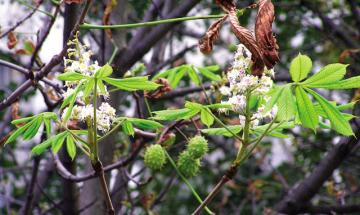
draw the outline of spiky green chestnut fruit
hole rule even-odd
[[[158,170],[162,168],[166,162],[166,156],[164,150],[160,145],[156,144],[154,145],[152,145],[146,148],[144,158],[144,162],[146,166],[153,170]]]
[[[191,177],[196,175],[198,173],[200,165],[200,159],[194,159],[190,154],[188,151],[183,151],[179,156],[177,164],[180,171],[183,174],[187,177]]]
[[[198,159],[203,157],[208,151],[208,142],[203,136],[197,135],[189,140],[189,142],[187,146],[187,150],[194,159]]]

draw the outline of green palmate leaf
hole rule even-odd
[[[7,140],[5,143],[5,145],[16,140],[16,138],[23,134],[27,128],[31,125],[31,123],[27,123],[27,124],[19,128],[11,134],[11,135]]]
[[[286,85],[282,86],[276,87],[271,90],[269,94],[271,97],[271,98],[268,103],[266,103],[265,107],[265,111],[267,112],[271,110],[278,101],[284,90],[284,88],[288,85]]]
[[[183,78],[187,71],[186,68],[182,67],[178,67],[178,69],[174,70],[172,70],[168,77],[169,82],[171,87],[174,89],[177,87],[181,79]]]
[[[336,107],[327,100],[312,90],[308,89],[306,89],[319,103],[327,116],[331,123],[332,128],[341,134],[348,136],[353,135],[355,135],[354,134],[350,125],[348,121],[341,113]]]
[[[205,67],[203,68],[194,68],[196,69],[204,76],[213,81],[220,81],[222,80],[220,76],[216,74],[215,74],[209,70]]]
[[[104,78],[104,81],[111,85],[112,85],[122,90],[128,91],[145,90],[153,90],[157,89],[160,85],[150,81],[148,81],[148,77],[134,77],[130,78],[119,79],[109,78]]]
[[[130,122],[135,126],[142,129],[158,129],[163,127],[163,125],[155,121],[151,120],[135,118],[125,118],[126,120]],[[120,118],[119,118],[120,120],[122,119]]]
[[[86,76],[80,73],[76,72],[67,72],[63,73],[59,75],[58,75],[57,79],[63,81],[77,81],[88,78],[88,76]]]
[[[308,56],[299,54],[297,57],[292,60],[290,67],[290,74],[293,81],[298,82],[306,78],[312,67],[312,62],[310,58]]]
[[[132,123],[126,120],[124,120],[122,124],[122,129],[125,134],[129,135],[134,136],[135,133]]]
[[[107,77],[111,75],[113,71],[112,67],[108,64],[106,64],[103,66],[95,72],[95,78],[100,79]]]
[[[32,138],[38,133],[38,129],[39,129],[43,119],[42,116],[39,116],[33,119],[33,120],[28,123],[31,124],[28,128],[23,135],[23,139],[26,140],[28,140]]]
[[[200,81],[199,77],[196,72],[193,66],[192,65],[188,65],[187,67],[188,71],[188,74],[191,80],[198,86],[201,84],[201,79]]]
[[[194,116],[198,113],[200,112],[200,110],[196,110],[185,108],[184,109],[166,110],[152,112],[156,115],[151,119],[160,120],[173,120],[188,119]]]
[[[66,146],[68,154],[72,160],[75,158],[76,154],[76,146],[74,142],[73,136],[72,135],[68,135],[66,138]]]
[[[214,122],[214,118],[211,114],[210,115],[211,111],[210,109],[205,107],[206,108],[202,108],[201,113],[201,119],[202,123],[203,123],[208,127],[210,127]]]
[[[310,99],[302,87],[298,86],[296,87],[295,88],[295,93],[297,106],[299,117],[300,120],[303,126],[309,128],[313,129],[315,132],[316,127],[318,124],[318,115],[315,110],[314,106],[311,101]]]
[[[234,133],[235,134],[239,134],[242,129],[243,128],[239,125],[233,125],[231,126],[227,126],[227,128],[232,132],[230,132],[225,128],[214,128],[202,129],[201,132],[210,135],[216,135],[221,136],[232,137]]]
[[[51,146],[52,142],[55,138],[55,136],[37,145],[33,148],[32,147],[31,153],[37,155],[38,155],[42,154],[45,150]]]
[[[302,85],[310,88],[314,88],[319,87],[325,84],[332,84],[342,79],[343,79],[344,76],[346,72],[346,69],[347,65],[337,63],[335,64],[330,64],[321,69],[321,70],[308,79],[302,83]]]
[[[59,151],[62,146],[63,143],[65,139],[65,138],[70,134],[66,131],[60,133],[55,136],[52,142],[52,152],[55,154]]]
[[[353,107],[355,103],[354,102],[338,106],[336,106],[336,102],[330,102],[336,109],[340,111],[348,109]],[[321,105],[319,104],[315,104],[314,106],[316,111],[318,114],[319,115],[324,118],[328,118],[327,114],[326,113],[323,109]],[[341,113],[344,118],[348,121],[354,118],[355,116],[351,114],[345,113]]]
[[[287,121],[293,118],[294,118],[296,110],[296,103],[293,96],[290,85],[286,85],[283,90],[281,95],[280,96],[277,105],[278,103],[278,107],[277,118],[281,121]]]
[[[318,88],[331,89],[349,89],[360,88],[360,76],[356,76],[358,77],[354,77],[347,79],[330,83],[322,84],[312,84],[306,86],[311,87],[313,87],[314,86]]]

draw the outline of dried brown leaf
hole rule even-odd
[[[255,39],[252,33],[248,29],[241,26],[236,15],[236,8],[234,7],[229,10],[229,19],[231,24],[231,28],[233,32],[239,40],[252,54],[252,59],[253,63],[252,68],[252,74],[257,76],[261,76],[264,68],[264,62],[263,62],[261,49],[259,48]]]
[[[156,99],[161,97],[172,90],[170,85],[167,79],[161,78],[158,79],[154,82],[163,86],[158,88],[154,91],[146,91],[144,92],[144,96],[147,98],[154,98]]]
[[[258,45],[262,52],[264,62],[268,69],[273,68],[278,61],[279,63],[278,48],[277,41],[273,35],[272,28],[272,24],[275,18],[274,11],[274,7],[271,0],[260,0],[259,7],[256,19],[255,32],[256,41]]]
[[[13,49],[17,44],[18,41],[16,35],[13,31],[12,31],[8,33],[8,39],[7,46],[9,49]]]
[[[200,50],[202,53],[207,54],[211,53],[213,49],[213,44],[214,44],[216,40],[218,40],[221,27],[228,16],[226,14],[225,16],[221,18],[211,25],[208,29],[206,33],[199,41],[199,46]]]
[[[117,5],[117,0],[108,0],[106,6],[102,20],[104,26],[105,25],[109,25],[109,22],[111,13],[116,5]],[[112,33],[110,29],[106,29],[105,31],[107,35],[111,40],[112,38]]]

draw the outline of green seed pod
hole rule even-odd
[[[208,151],[208,143],[206,139],[202,136],[198,135],[192,138],[191,138],[187,146],[187,149],[192,157],[195,159],[198,159],[203,157]]]
[[[144,158],[144,162],[146,166],[153,170],[158,170],[162,168],[166,162],[166,156],[164,150],[160,145],[156,144],[157,145],[152,145],[146,148]]]
[[[180,171],[183,174],[187,177],[191,177],[196,175],[198,173],[200,165],[200,159],[195,159],[190,155],[188,151],[183,151],[179,156],[177,164]]]

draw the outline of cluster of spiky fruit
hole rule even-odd
[[[208,144],[207,140],[203,137],[199,135],[198,135],[190,139],[186,150],[182,152],[179,156],[177,164],[179,169],[186,177],[190,177],[194,176],[198,173],[201,163],[200,165],[200,160],[208,151]]]

